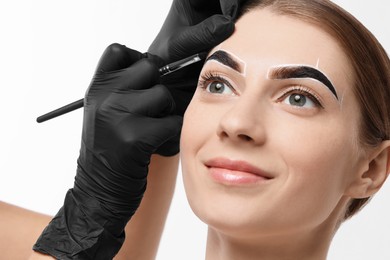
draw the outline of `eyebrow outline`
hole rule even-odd
[[[319,70],[309,66],[301,65],[288,65],[290,66],[285,66],[273,68],[270,74],[269,75],[271,79],[288,79],[293,78],[297,79],[302,78],[311,78],[321,82],[322,83],[331,91],[338,101],[338,99],[339,99],[336,91],[333,85],[329,79],[320,71]]]
[[[206,59],[206,62],[210,60],[215,60],[220,63],[227,66],[240,73],[242,73],[242,71],[241,67],[237,61],[228,53],[222,50],[219,50],[215,52]]]

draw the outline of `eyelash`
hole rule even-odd
[[[235,89],[234,88],[227,79],[226,79],[218,74],[218,73],[210,71],[208,71],[203,74],[200,77],[198,84],[198,86],[202,88],[203,89],[207,88],[208,84],[212,82],[221,82],[225,84],[235,93],[236,93]]]
[[[293,86],[289,88],[283,92],[280,98],[278,98],[278,101],[282,101],[283,100],[289,95],[296,94],[300,94],[304,95],[309,98],[314,102],[314,104],[321,108],[325,108],[324,107],[321,101],[321,98],[310,89],[306,87],[301,85],[296,85],[298,86]]]

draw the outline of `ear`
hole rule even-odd
[[[383,141],[379,146],[374,148],[370,149],[363,163],[354,179],[351,184],[347,192],[347,195],[353,198],[365,198],[369,197],[373,195],[380,189],[390,173],[390,140]]]

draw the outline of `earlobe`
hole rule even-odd
[[[390,140],[386,140],[376,147],[371,150],[364,164],[359,173],[355,176],[355,180],[351,184],[347,192],[350,197],[358,199],[363,198],[367,198],[375,194],[382,186],[386,180],[390,172]]]

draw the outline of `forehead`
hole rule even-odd
[[[290,16],[278,15],[267,9],[254,9],[243,16],[236,22],[236,29],[233,35],[213,50],[222,49],[226,50],[234,54],[246,63],[248,70],[254,69],[267,71],[270,67],[286,64],[299,64],[306,65],[318,68],[329,76],[339,85],[350,84],[354,81],[349,77],[352,75],[348,59],[335,39],[319,27]]]

